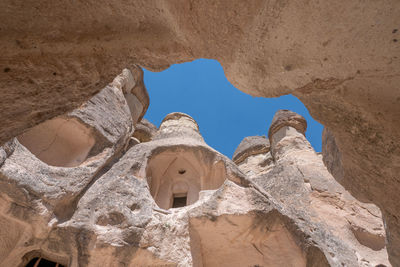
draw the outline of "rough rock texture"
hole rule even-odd
[[[0,48],[2,52],[0,56],[0,118],[2,122],[0,136],[1,144],[22,133],[25,129],[77,107],[110,81],[121,69],[137,63],[154,70],[162,70],[171,64],[201,58],[215,58],[222,64],[228,79],[240,90],[256,96],[271,97],[293,92],[307,106],[313,116],[331,130],[342,154],[344,178],[340,182],[360,199],[372,201],[382,208],[387,226],[392,262],[400,266],[400,198],[398,193],[400,165],[400,121],[400,94],[398,87],[400,80],[400,27],[397,20],[400,15],[400,2],[395,0],[382,1],[342,0],[332,2],[327,0],[272,1],[139,1],[129,2],[118,0],[89,2],[19,1],[5,0],[0,3]]]
[[[324,166],[322,159],[312,148],[304,136],[305,128],[301,127],[300,131],[292,126],[298,125],[292,121],[298,120],[299,115],[289,111],[278,111],[275,116],[272,125],[281,130],[270,131],[271,152],[265,152],[271,156],[274,160],[267,163],[271,166],[266,167],[265,159],[258,156],[249,155],[246,160],[239,164],[239,168],[247,173],[252,181],[266,191],[287,210],[300,220],[319,222],[329,226],[332,235],[341,240],[341,246],[345,244],[355,250],[359,266],[375,266],[379,264],[388,265],[387,254],[385,247],[385,233],[380,211],[375,205],[359,202],[346,191],[332,176]],[[257,160],[259,164],[258,168],[255,167]]]
[[[283,127],[291,127],[296,129],[296,130],[304,135],[307,127],[307,123],[305,119],[300,115],[293,112],[289,110],[279,110],[274,116],[270,126],[269,129],[268,134],[269,138],[270,138]]]
[[[151,140],[153,138],[157,131],[157,127],[146,119],[142,119],[139,123],[135,125],[135,130],[133,134],[133,137],[137,138],[140,142],[147,142]]]
[[[304,121],[299,115],[286,111],[279,112],[275,121],[275,132],[270,136],[271,152],[266,137],[252,137],[245,139],[238,152],[242,159],[238,165],[206,144],[194,119],[183,113],[167,114],[156,133],[149,122],[143,121],[148,139],[131,143],[137,111],[144,106],[138,102],[130,106],[124,87],[129,81],[129,74],[125,69],[121,76],[86,103],[62,118],[78,122],[69,126],[85,130],[73,132],[75,137],[82,132],[82,137],[71,140],[68,135],[53,133],[65,129],[50,124],[54,119],[38,125],[24,134],[29,136],[26,147],[19,142],[20,136],[6,143],[0,150],[0,247],[0,266],[24,266],[37,256],[67,266],[305,266],[375,266],[379,264],[389,266],[385,243],[385,234],[380,211],[375,205],[358,202],[334,180],[303,135],[305,128],[292,128],[293,121]],[[71,157],[86,155],[82,162],[64,166],[50,166],[40,150],[36,151],[32,145],[45,143],[44,136],[53,140],[45,152],[58,159],[57,152],[67,153],[62,144],[79,146],[93,139],[95,143],[74,152]],[[37,134],[49,131],[47,135]],[[75,144],[76,139],[84,141]]]
[[[128,104],[121,89],[111,85],[106,87],[79,108],[65,115],[38,125],[9,142],[0,149],[2,157],[0,172],[1,223],[3,229],[10,229],[4,231],[2,237],[2,257],[1,261],[3,266],[18,266],[26,253],[30,255],[42,254],[41,247],[43,242],[47,240],[52,244],[52,239],[48,236],[55,225],[70,218],[75,212],[77,203],[81,197],[99,175],[107,169],[107,165],[111,164],[119,154],[123,152],[128,141],[134,129],[132,117]],[[65,265],[69,262],[69,258],[60,258],[56,255],[48,255],[51,259]],[[93,140],[94,144],[88,147],[86,140]],[[55,251],[64,244],[60,243],[54,246]],[[82,147],[87,150],[82,154]],[[65,162],[66,157],[72,160]],[[13,227],[7,227],[11,222]]]
[[[344,172],[342,162],[342,156],[336,144],[335,138],[331,132],[325,127],[322,134],[322,149],[323,161],[328,170],[335,178],[339,182],[343,181],[344,176]]]
[[[118,88],[123,92],[131,113],[132,118],[134,125],[141,120],[146,112],[149,106],[150,101],[149,96],[145,87],[143,79],[143,70],[139,66],[135,65],[129,70],[125,68],[121,74],[116,77],[112,82],[112,86]]]
[[[263,136],[251,136],[253,137],[248,137],[244,138],[235,151],[232,158],[235,163],[238,164],[247,158],[251,155],[264,154],[268,152],[270,148],[268,140]]]

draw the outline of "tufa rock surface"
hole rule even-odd
[[[233,155],[233,161],[237,164],[241,163],[241,162],[247,158],[252,155],[263,154],[269,152],[270,146],[268,140],[263,136],[250,136],[252,137],[248,137],[244,138],[238,147],[235,151]]]
[[[382,210],[387,227],[389,252],[392,262],[400,266],[400,197],[398,193],[400,165],[400,93],[398,89],[400,82],[400,27],[398,21],[400,14],[400,2],[395,0],[381,1],[343,0],[255,1],[142,1],[129,2],[118,0],[87,2],[22,1],[4,0],[0,3],[0,32],[0,117],[2,124],[0,135],[1,144],[42,122],[65,114],[77,108],[110,82],[124,68],[132,68],[135,77],[134,65],[139,64],[149,69],[159,71],[173,64],[201,58],[213,58],[221,63],[228,79],[235,87],[253,96],[272,97],[292,93],[306,105],[312,116],[327,127],[334,136],[341,155],[343,177],[338,177],[342,185],[360,200],[376,203]]]
[[[380,210],[374,205],[359,202],[335,181],[304,136],[305,122],[299,115],[288,111],[279,111],[274,120],[274,130],[269,137],[247,137],[238,148],[234,162],[207,145],[202,137],[196,121],[187,114],[175,112],[167,115],[157,130],[149,121],[140,120],[147,106],[138,93],[132,94],[136,100],[128,94],[133,75],[129,70],[125,70],[114,81],[83,105],[64,116],[49,120],[5,143],[0,150],[0,235],[0,266],[23,266],[48,261],[65,266],[321,266],[389,266],[384,227]]]
[[[342,156],[337,145],[334,137],[332,133],[326,128],[324,128],[322,134],[322,149],[323,161],[326,166],[328,170],[335,178],[339,182],[343,181],[344,176],[344,172],[343,167],[341,160],[342,160]]]
[[[139,123],[135,125],[135,130],[133,134],[133,137],[138,139],[141,142],[147,142],[151,140],[153,138],[157,131],[157,127],[146,119],[142,119]]]
[[[340,240],[340,247],[349,246],[354,252],[359,266],[377,266],[381,264],[388,266],[387,253],[385,249],[385,231],[380,210],[375,205],[359,202],[335,180],[325,167],[321,157],[314,151],[304,135],[305,127],[293,127],[298,125],[297,121],[305,122],[303,118],[297,114],[286,110],[281,110],[276,113],[271,126],[275,126],[275,132],[270,127],[269,136],[272,149],[262,155],[249,155],[247,159],[238,165],[241,170],[245,172],[253,182],[267,192],[296,220],[321,223],[330,229],[330,234],[336,239]]]

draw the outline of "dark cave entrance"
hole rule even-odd
[[[186,194],[184,195],[174,195],[173,198],[173,203],[172,208],[178,208],[183,207],[187,205],[187,196]]]
[[[40,257],[36,257],[29,261],[29,263],[24,267],[65,267],[64,265],[48,260],[45,259]]]

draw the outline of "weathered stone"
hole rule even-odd
[[[238,164],[250,156],[260,154],[264,154],[268,152],[269,152],[269,141],[263,136],[251,136],[253,137],[248,137],[244,138],[235,151],[232,158],[235,163]]]
[[[344,177],[344,172],[341,160],[342,160],[342,156],[340,152],[338,147],[337,147],[335,139],[332,133],[326,128],[324,128],[322,135],[322,149],[323,161],[329,172],[334,176],[337,181],[342,182]]]
[[[118,88],[123,91],[126,100],[130,110],[134,124],[138,122],[142,119],[148,108],[149,104],[149,97],[146,89],[143,82],[143,70],[138,66],[133,66],[133,72],[127,69],[124,69],[121,74],[116,77],[112,82],[112,86]]]
[[[163,120],[160,125],[159,130],[153,139],[156,140],[170,138],[180,138],[184,137],[199,141],[200,142],[204,142],[203,138],[199,132],[199,128],[196,121],[188,115],[183,113],[178,112],[174,112],[167,115]]]
[[[153,70],[161,70],[173,64],[200,58],[213,58],[221,62],[227,77],[235,87],[254,96],[271,97],[293,93],[306,105],[313,117],[330,129],[342,154],[343,174],[342,184],[360,199],[374,202],[382,208],[387,226],[390,253],[394,264],[400,265],[399,181],[400,163],[400,133],[399,77],[400,59],[398,55],[400,33],[397,19],[400,13],[400,1],[316,1],[208,1],[137,1],[133,3],[117,0],[91,5],[90,16],[85,2],[16,1],[6,0],[0,3],[0,16],[2,20],[0,31],[0,92],[1,144],[20,134],[26,129],[76,108],[111,81],[121,69],[139,64]]]
[[[270,137],[272,136],[282,128],[282,127],[289,126],[304,134],[305,134],[306,129],[307,127],[307,123],[305,119],[301,116],[289,110],[278,110],[272,120],[268,133],[269,138]]]
[[[233,156],[233,160],[238,166],[243,173],[250,177],[254,177],[254,174],[259,174],[267,172],[274,166],[273,159],[270,152],[270,145],[268,139],[262,136],[245,137],[235,151]]]
[[[137,138],[140,142],[147,142],[151,140],[156,133],[157,131],[157,127],[146,119],[142,119],[139,123],[135,125],[135,130],[133,134],[133,137]]]
[[[294,113],[288,113],[288,119],[280,120],[280,124],[275,126],[281,129],[270,135],[272,156],[274,160],[274,167],[267,173],[253,174],[252,181],[257,184],[266,191],[291,214],[297,219],[322,223],[326,225],[335,239],[340,241],[339,247],[347,246],[356,251],[358,265],[375,266],[380,264],[389,265],[385,244],[385,230],[380,211],[375,205],[360,202],[355,199],[331,176],[324,166],[321,157],[317,155],[303,135],[305,129],[299,131],[291,126],[291,116],[298,119],[299,115]],[[282,113],[278,111],[276,116],[281,117]],[[241,170],[246,166],[240,166]]]
[[[205,143],[194,119],[184,113],[172,113],[166,116],[155,134],[155,126],[146,121],[142,123],[151,139],[132,143],[133,119],[123,92],[123,86],[110,85],[81,107],[65,116],[66,124],[73,119],[72,129],[79,123],[84,126],[84,136],[92,137],[88,157],[81,162],[67,160],[68,166],[49,166],[60,162],[82,152],[72,153],[61,146],[64,142],[72,142],[59,125],[31,130],[24,146],[18,141],[21,136],[2,147],[3,163],[0,167],[0,225],[2,230],[12,222],[11,231],[0,231],[1,243],[0,264],[6,266],[24,266],[41,258],[67,266],[254,266],[375,266],[381,264],[389,266],[385,244],[385,235],[380,210],[372,204],[365,204],[356,200],[333,179],[304,136],[305,127],[296,129],[291,126],[304,120],[297,114],[285,111],[285,119],[274,119],[276,131],[270,136],[271,152],[266,137],[250,137],[245,139],[237,150],[242,160],[237,165]],[[51,151],[52,157],[42,157],[32,148],[37,157],[28,150],[30,145],[41,145],[48,129],[56,136],[50,145],[61,143]],[[66,156],[57,158],[59,150]],[[74,136],[80,135],[75,128]]]
[[[70,262],[69,257],[63,250],[69,246],[61,237],[49,237],[54,226],[63,221],[69,220],[76,210],[76,205],[82,195],[115,158],[123,151],[134,129],[131,113],[122,90],[112,86],[107,86],[81,107],[63,116],[50,120],[38,125],[9,142],[1,149],[3,158],[0,169],[1,199],[2,214],[0,220],[10,223],[9,218],[15,223],[15,229],[4,235],[5,240],[9,239],[13,246],[13,250],[5,249],[1,259],[2,265],[9,266],[16,266],[39,255],[63,264]],[[44,239],[47,246],[53,247],[49,250],[44,251],[40,248]]]

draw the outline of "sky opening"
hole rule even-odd
[[[213,148],[231,158],[235,150],[244,137],[258,135],[267,135],[269,126],[276,111],[280,109],[289,109],[303,116],[307,121],[308,125],[306,136],[317,152],[321,152],[321,138],[323,126],[312,118],[304,105],[296,97],[289,95],[273,98],[252,97],[236,89],[226,78],[222,67],[218,61],[207,59],[199,59],[191,62],[176,64],[161,72],[152,72],[144,69],[144,81],[150,97],[150,106],[144,117],[158,127],[165,116],[172,112],[183,112],[193,117],[197,122],[205,142]]]

